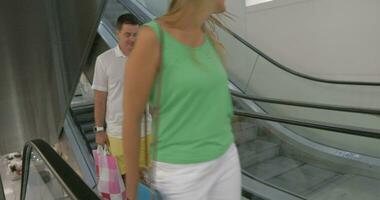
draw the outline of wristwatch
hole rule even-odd
[[[95,132],[100,132],[105,131],[104,127],[101,127],[95,126],[94,129]]]

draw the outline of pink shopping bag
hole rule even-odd
[[[126,200],[126,193],[125,186],[118,168],[117,161],[109,152],[107,146],[103,147],[99,145],[97,150],[93,150],[93,154],[95,162],[96,168],[96,174],[98,179],[98,183],[97,188],[104,200]]]

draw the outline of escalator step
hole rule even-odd
[[[84,112],[74,113],[73,114],[74,118],[76,118],[84,116],[89,116],[92,117],[90,116],[94,117],[94,112],[92,111],[85,111],[87,112],[82,111]]]
[[[82,106],[72,107],[72,112],[73,110],[74,115],[79,115],[85,113],[91,113],[89,112],[93,113],[94,109],[94,105],[93,104],[89,104],[89,105]]]
[[[238,149],[240,157],[242,167],[245,168],[252,165],[271,159],[275,157],[279,154],[279,144],[266,141],[259,139],[249,143],[245,143],[241,145],[238,146]]]
[[[94,122],[94,114],[92,113],[86,113],[84,114],[76,115],[75,118],[78,123],[82,124],[91,123],[89,122]]]
[[[81,131],[84,133],[91,132],[95,131],[94,130],[95,123],[87,123],[83,124],[80,124]]]
[[[266,181],[272,184],[293,192],[297,194],[307,195],[314,191],[315,189],[327,184],[330,183],[340,177],[340,174],[335,173],[335,172],[305,164],[297,168],[295,168],[280,175],[274,177]]]
[[[86,134],[85,136],[88,142],[94,142],[96,137],[96,135],[94,134]]]
[[[92,135],[95,134],[93,135],[97,134],[93,131],[88,131],[83,133],[85,134],[83,135]]]
[[[235,139],[237,144],[242,144],[254,141],[257,137],[259,130],[257,124],[250,122],[235,122],[232,124],[234,135],[235,133]]]
[[[262,180],[267,180],[271,178],[275,177],[293,169],[299,167],[305,163],[283,156],[279,156],[272,159],[245,168],[245,170],[256,177],[260,178]]]

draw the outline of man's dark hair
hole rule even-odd
[[[132,14],[128,13],[126,14],[120,15],[117,20],[117,29],[120,30],[121,30],[123,24],[139,25],[139,22],[137,18]]]

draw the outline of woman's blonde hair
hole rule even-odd
[[[222,60],[223,62],[224,60],[224,48],[223,44],[219,41],[215,33],[215,29],[217,25],[218,26],[223,29],[225,29],[225,27],[219,18],[215,15],[210,15],[210,16],[205,23],[202,28],[206,35],[210,38],[212,42],[214,47]],[[167,13],[161,17],[169,22],[174,22],[178,20],[173,18],[171,17],[176,14],[182,10],[189,2],[193,3],[196,8],[201,8],[203,7],[205,2],[209,1],[211,0],[171,0]]]

